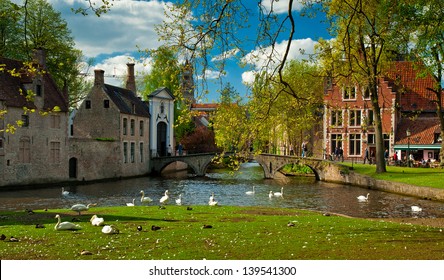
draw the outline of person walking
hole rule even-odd
[[[370,165],[371,162],[369,156],[369,154],[368,147],[365,148],[364,165],[366,162],[367,160]]]

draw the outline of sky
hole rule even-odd
[[[172,2],[158,1],[142,1],[126,0],[114,1],[110,11],[98,17],[92,13],[87,16],[73,13],[70,8],[77,8],[86,5],[87,1],[83,0],[47,0],[55,10],[60,12],[62,17],[67,23],[76,44],[76,48],[82,51],[86,58],[94,58],[94,65],[88,70],[91,78],[95,69],[101,69],[105,71],[105,83],[121,86],[122,82],[121,77],[126,75],[126,63],[135,62],[136,76],[150,71],[149,59],[145,59],[143,62],[139,61],[140,55],[139,49],[154,49],[162,45],[155,30],[155,25],[160,23],[165,19],[164,8]],[[310,19],[306,17],[301,17],[299,12],[301,6],[297,0],[293,6],[293,13],[296,23],[296,30],[289,59],[296,59],[304,57],[299,50],[304,49],[306,53],[312,53],[313,47],[319,38],[328,38],[327,27],[321,18]],[[249,65],[252,69],[238,67],[235,61],[229,61],[223,80],[231,84],[241,96],[245,96],[249,91],[245,84],[253,80],[253,70],[259,68],[264,58],[262,57]],[[210,93],[197,101],[203,103],[217,102],[219,97],[217,91],[221,86],[213,72],[208,75]],[[279,12],[285,12],[289,0],[281,0],[274,3],[274,11]],[[257,50],[252,46],[246,46],[247,57],[253,55]],[[287,41],[283,37],[278,43],[276,47],[283,51]],[[246,4],[257,10],[257,1],[245,0]],[[270,5],[271,0],[262,0],[264,5]],[[253,18],[251,23],[255,23]]]

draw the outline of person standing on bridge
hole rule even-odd
[[[183,152],[183,147],[181,143],[179,142],[178,146],[178,150],[179,156],[182,156]]]
[[[303,141],[302,145],[301,149],[302,147],[302,157],[306,157],[307,149],[307,142]]]

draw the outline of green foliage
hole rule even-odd
[[[283,173],[288,174],[313,174],[313,172],[310,167],[307,166],[302,164],[286,164],[282,169]]]

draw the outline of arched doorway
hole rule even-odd
[[[166,156],[167,152],[167,140],[166,142],[167,136],[167,124],[164,122],[159,122],[157,125],[157,152],[159,156]]]
[[[77,178],[77,158],[74,157],[69,159],[69,178]]]

